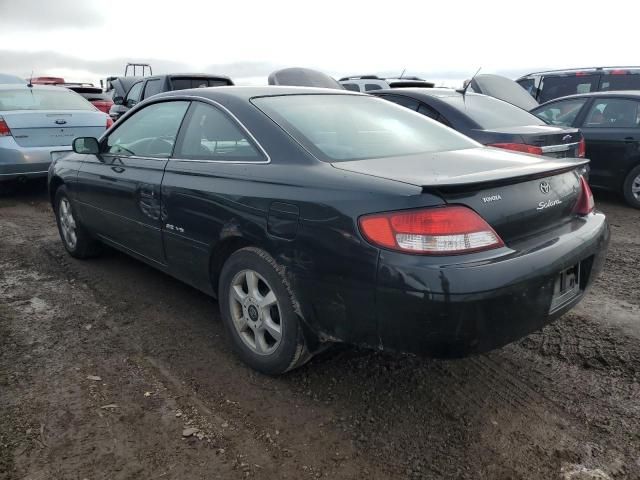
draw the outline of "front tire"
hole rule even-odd
[[[294,308],[294,300],[280,269],[274,259],[265,252],[257,248],[248,247],[236,251],[225,263],[219,276],[219,301],[223,322],[238,355],[244,362],[257,371],[271,375],[278,375],[302,365],[309,358],[299,318]]]
[[[67,187],[63,185],[57,189],[54,201],[54,209],[58,228],[61,239],[65,248],[70,255],[76,258],[83,259],[97,255],[101,251],[100,245],[96,240],[92,238],[80,222],[76,214],[68,194]]]
[[[623,192],[626,202],[633,207],[640,209],[640,165],[632,169],[626,177],[623,186]]]

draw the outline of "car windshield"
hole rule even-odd
[[[307,94],[254,98],[252,102],[306,148],[323,161],[346,161],[400,156],[431,152],[455,150],[478,147],[476,142],[428,118],[387,101],[369,96],[353,95]]]
[[[94,106],[80,95],[62,88],[50,89],[25,88],[25,89],[15,89],[0,90],[0,111],[21,110],[81,110],[96,111]]]
[[[533,125],[544,125],[545,123],[534,115],[522,109],[511,104],[485,95],[468,94],[464,97],[460,95],[439,98],[468,116],[471,120],[478,124],[482,129],[492,129]]]

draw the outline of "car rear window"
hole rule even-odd
[[[171,81],[173,90],[179,90],[195,88],[201,88],[221,86],[226,86],[230,84],[227,80],[223,79],[213,78],[172,78]]]
[[[0,111],[21,110],[83,110],[96,111],[95,107],[89,102],[77,93],[62,88],[50,89],[27,88],[25,89],[16,89],[0,90]]]
[[[254,98],[252,102],[306,148],[323,161],[346,161],[390,157],[472,148],[479,146],[476,142],[428,118],[387,101],[369,96],[351,95],[312,94],[308,95],[292,95]]]
[[[106,101],[110,101],[112,98],[110,94],[99,92],[101,93],[92,93],[78,92],[80,95],[89,100],[98,101],[96,100]]]
[[[495,98],[483,95],[473,94],[442,97],[440,99],[468,116],[471,120],[479,125],[483,129],[492,129],[532,125],[544,125],[544,122],[530,113],[522,109],[511,104]]]

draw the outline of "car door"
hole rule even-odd
[[[626,174],[637,161],[640,154],[640,102],[630,98],[608,96],[594,98],[585,114],[578,120],[586,142],[586,157],[590,159],[590,182],[594,185],[614,189],[620,188]]]
[[[144,107],[122,122],[101,141],[101,155],[88,157],[81,166],[78,175],[78,199],[81,217],[88,227],[103,238],[155,262],[164,263],[164,253],[161,235],[162,204],[160,187],[166,163],[172,152],[180,125],[189,105],[189,101],[162,101]]]
[[[194,101],[186,116],[177,141],[175,151],[166,168],[162,188],[165,215],[163,235],[169,269],[173,275],[205,291],[212,289],[209,273],[210,255],[218,240],[237,231],[251,231],[252,227],[245,228],[242,223],[253,217],[259,223],[266,222],[266,212],[256,205],[250,206],[242,199],[253,196],[259,196],[260,188],[254,177],[264,172],[254,170],[267,168],[268,156],[243,126],[225,111],[208,103]],[[297,218],[294,213],[282,212],[276,227],[287,230],[293,221],[297,226]]]
[[[140,101],[144,82],[140,81],[132,86],[127,94],[126,99],[125,97],[124,105],[129,109],[136,105]]]

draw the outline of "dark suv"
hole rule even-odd
[[[119,96],[117,88],[113,100],[114,104],[109,113],[114,120],[118,118],[131,108],[141,101],[159,93],[176,90],[222,86],[229,86],[234,85],[233,81],[226,76],[203,74],[171,74],[143,77],[138,77],[139,80],[127,88],[126,96]],[[124,79],[137,78],[135,77],[123,77]]]
[[[521,77],[516,81],[540,103],[544,103],[557,98],[577,94],[581,94],[599,91],[640,90],[640,67],[599,67],[589,68],[560,70],[532,73]]]

